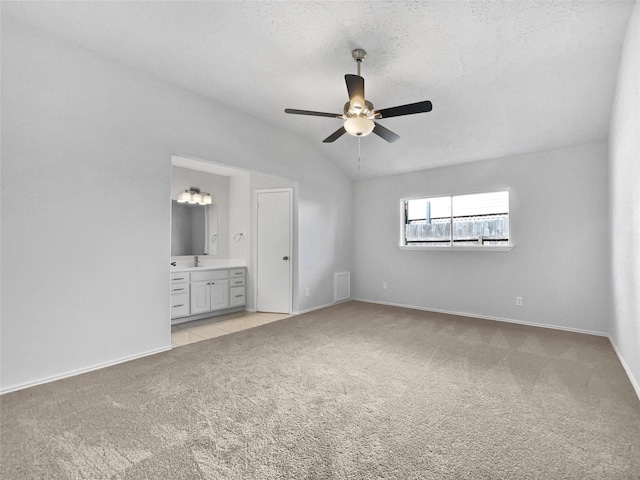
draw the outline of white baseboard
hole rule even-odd
[[[333,303],[328,303],[330,304],[326,304],[318,306],[303,310],[299,310],[299,311],[293,313],[294,315],[298,315],[311,312],[317,310],[318,310],[329,307],[333,305]]]
[[[163,347],[138,354],[118,359],[114,361],[99,364],[89,367],[68,372],[61,374],[48,377],[34,381],[16,385],[0,390],[0,395],[47,383],[70,377],[119,364],[165,351],[171,350],[171,345]]]
[[[611,336],[608,337],[612,346],[630,381],[632,385],[639,400],[640,400],[640,384],[635,378],[632,372],[621,355],[619,350],[616,344]]]
[[[298,315],[330,307],[341,303],[345,303],[355,299],[347,298],[349,299],[345,299],[322,305],[303,310],[299,311],[293,313],[293,315]]]
[[[482,315],[473,313],[444,310],[426,307],[415,306],[395,303],[371,300],[367,299],[354,298],[351,300],[384,305],[439,313],[483,319],[519,324],[530,326],[554,329],[577,333],[581,333],[599,336],[609,337],[607,333],[569,327],[518,320],[500,317]]]
[[[211,311],[199,314],[176,318],[171,321],[171,326],[173,326],[192,321],[220,316],[243,311],[252,311],[246,309],[243,305],[238,307],[233,307],[225,309]]]

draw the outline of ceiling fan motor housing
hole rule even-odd
[[[353,110],[351,107],[351,102],[345,103],[343,110],[345,118],[357,117],[372,118],[370,119],[376,118],[373,105],[370,101],[366,100],[364,101],[365,107],[358,112]]]

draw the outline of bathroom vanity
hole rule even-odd
[[[178,266],[171,269],[171,323],[175,324],[230,312],[244,310],[246,303],[246,267],[238,262],[229,261],[223,262],[219,260],[217,264],[208,265],[183,267]]]

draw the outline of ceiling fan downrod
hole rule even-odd
[[[366,58],[367,55],[365,50],[361,49],[354,49],[352,52],[352,56],[356,62],[357,64],[357,75],[361,77],[361,65],[362,61]]]

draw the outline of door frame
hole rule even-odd
[[[289,276],[288,299],[288,307],[289,311],[287,313],[291,315],[293,312],[293,253],[294,249],[293,242],[293,188],[289,187],[282,188],[256,189],[253,193],[253,230],[255,233],[255,241],[253,242],[252,253],[254,260],[255,267],[252,273],[253,287],[253,300],[254,310],[258,312],[258,243],[259,239],[258,224],[258,196],[262,193],[280,193],[285,192],[289,194]]]

